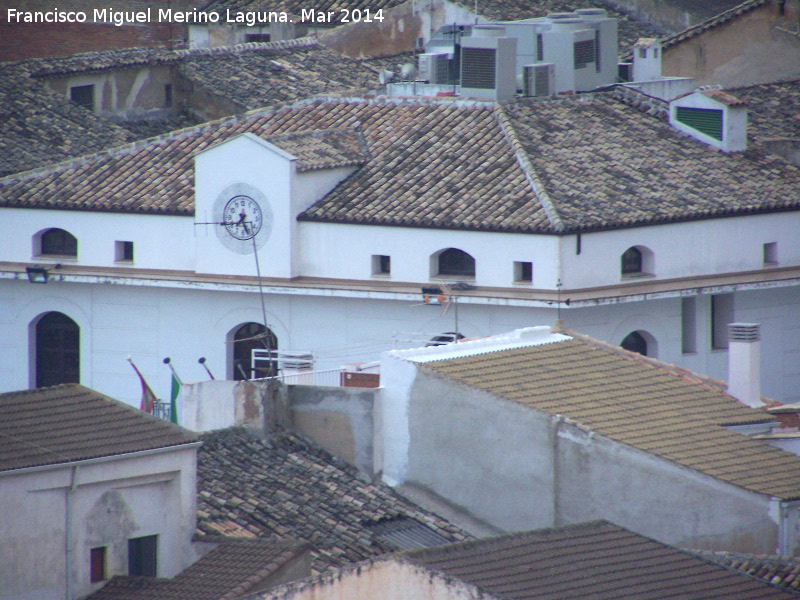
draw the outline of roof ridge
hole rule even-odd
[[[190,58],[200,56],[211,56],[233,54],[300,47],[313,47],[315,46],[324,47],[315,37],[307,36],[306,37],[270,42],[247,42],[228,46],[224,46],[203,48],[192,48],[175,50],[176,57],[181,58]]]
[[[687,39],[694,37],[704,31],[725,23],[735,17],[755,9],[769,2],[771,0],[747,0],[740,4],[700,23],[661,39],[662,50],[668,49],[667,48]]]
[[[532,164],[516,134],[510,119],[500,103],[494,102],[494,114],[501,129],[514,154],[516,159],[536,197],[542,206],[549,221],[555,231],[564,231],[565,226],[555,206],[538,177]]]

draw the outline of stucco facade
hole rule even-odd
[[[98,589],[114,574],[128,574],[128,539],[157,535],[157,576],[173,577],[191,564],[196,557],[190,543],[195,531],[196,482],[196,443],[178,448],[168,448],[50,466],[0,472],[0,502],[14,511],[0,522],[0,581],[0,598],[18,600],[80,598]],[[90,553],[93,548],[105,548],[105,578],[97,583],[90,580]]]

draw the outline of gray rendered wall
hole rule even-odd
[[[373,408],[375,391],[371,389],[296,385],[289,385],[287,389],[291,413],[292,429],[309,437],[336,456],[355,466],[369,476],[373,476]]]
[[[423,486],[465,509],[473,515],[506,531],[524,531],[553,525],[552,474],[552,455],[548,446],[550,431],[548,417],[515,403],[504,401],[474,389],[456,385],[451,381],[420,369],[411,390],[409,413],[410,438],[408,480]]]
[[[408,480],[429,489],[490,524],[507,531],[520,531],[604,518],[642,534],[677,546],[747,552],[776,553],[779,532],[777,511],[770,497],[751,492],[606,438],[562,419],[458,384],[422,369],[412,386],[409,413],[410,442]]]

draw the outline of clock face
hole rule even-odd
[[[247,240],[251,239],[258,234],[261,229],[263,221],[263,217],[261,209],[258,203],[251,197],[244,195],[237,195],[230,199],[225,205],[223,213],[223,219],[224,227],[231,236],[239,240]]]
[[[218,239],[227,249],[238,254],[249,254],[263,247],[267,242],[272,232],[273,214],[266,196],[255,186],[243,182],[228,185],[218,195],[214,203],[213,218]]]

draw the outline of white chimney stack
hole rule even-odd
[[[760,325],[749,323],[729,323],[728,328],[729,353],[728,384],[728,393],[754,409],[765,405],[761,400],[760,385]]]

